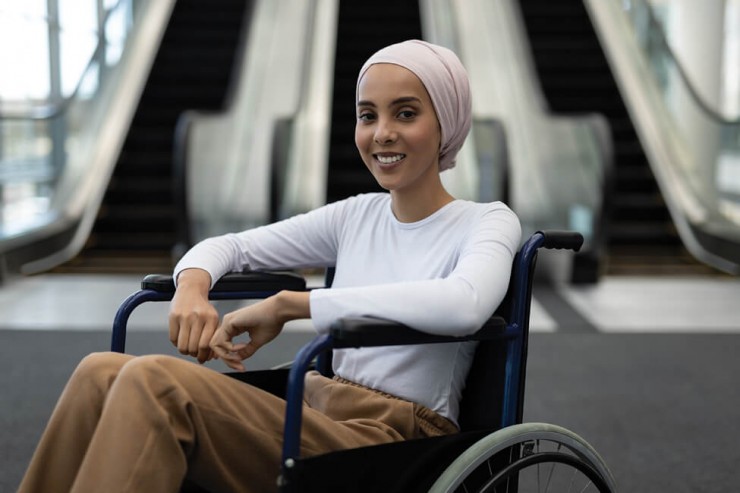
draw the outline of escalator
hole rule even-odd
[[[171,251],[177,240],[175,226],[180,212],[173,197],[173,144],[176,124],[180,114],[189,109],[218,110],[225,104],[232,72],[246,21],[252,2],[241,0],[178,0],[175,6],[156,58],[91,233],[83,250],[76,258],[56,268],[56,272],[141,272],[166,271],[171,268]]]
[[[361,193],[381,190],[363,163],[354,144],[354,123],[356,119],[354,103],[356,82],[359,71],[366,59],[384,46],[409,39],[421,39],[421,20],[418,0],[384,0],[377,2],[358,2],[344,1],[340,2],[337,26],[336,50],[331,122],[331,130],[327,192],[327,203]]]
[[[532,47],[534,64],[543,91],[552,113],[568,115],[596,112],[602,114],[608,119],[614,146],[614,179],[607,230],[608,234],[608,274],[657,273],[704,273],[712,271],[694,259],[683,246],[649,165],[647,158],[626,108],[591,21],[582,0],[564,0],[556,2],[545,0],[519,0],[522,17]]]

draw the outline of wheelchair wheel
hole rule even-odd
[[[470,447],[449,466],[430,489],[430,493],[445,493],[556,492],[613,492],[617,490],[612,475],[596,451],[583,439],[574,433],[559,426],[541,423],[527,423],[508,427],[486,436]]]

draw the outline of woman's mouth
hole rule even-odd
[[[406,155],[401,153],[394,154],[388,153],[381,154],[373,154],[374,158],[378,161],[381,167],[390,167],[394,165],[406,157]]]

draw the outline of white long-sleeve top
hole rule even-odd
[[[208,271],[213,283],[226,273],[247,268],[255,270],[337,266],[332,289],[314,289],[310,295],[311,320],[319,334],[328,331],[332,323],[342,317],[366,316],[398,322],[428,333],[458,335],[474,333],[491,315],[504,297],[509,281],[512,260],[520,244],[521,229],[517,216],[501,202],[482,204],[457,199],[419,222],[403,223],[394,218],[388,193],[376,193],[356,196],[274,224],[205,240],[189,251],[176,266],[174,275],[188,268],[199,268]],[[474,351],[474,343],[452,343],[418,346],[401,346],[336,350],[333,361],[335,374],[349,380],[424,405],[456,423],[461,393]]]

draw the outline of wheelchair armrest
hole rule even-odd
[[[305,291],[307,286],[304,278],[296,273],[284,271],[265,272],[257,271],[231,272],[220,278],[210,292],[278,291],[283,290]],[[158,292],[169,293],[174,293],[175,289],[174,279],[171,275],[151,274],[142,279],[141,289],[150,289]]]
[[[239,273],[229,273],[219,279],[209,293],[209,299],[215,300],[236,299],[257,299],[266,297],[282,290],[306,291],[306,280],[299,275],[291,272],[268,272],[246,271]],[[168,275],[151,274],[146,276],[141,283],[141,290],[132,294],[120,305],[115,315],[112,330],[111,350],[122,353],[125,349],[126,329],[129,317],[133,310],[142,303],[152,301],[168,301],[173,298],[175,291],[175,285],[172,276]]]
[[[435,335],[416,330],[404,325],[380,319],[366,318],[342,318],[333,325],[330,332],[334,348],[348,348],[441,343],[494,339],[505,335],[506,329],[506,322],[502,317],[494,315],[475,333],[465,336],[457,336]]]

